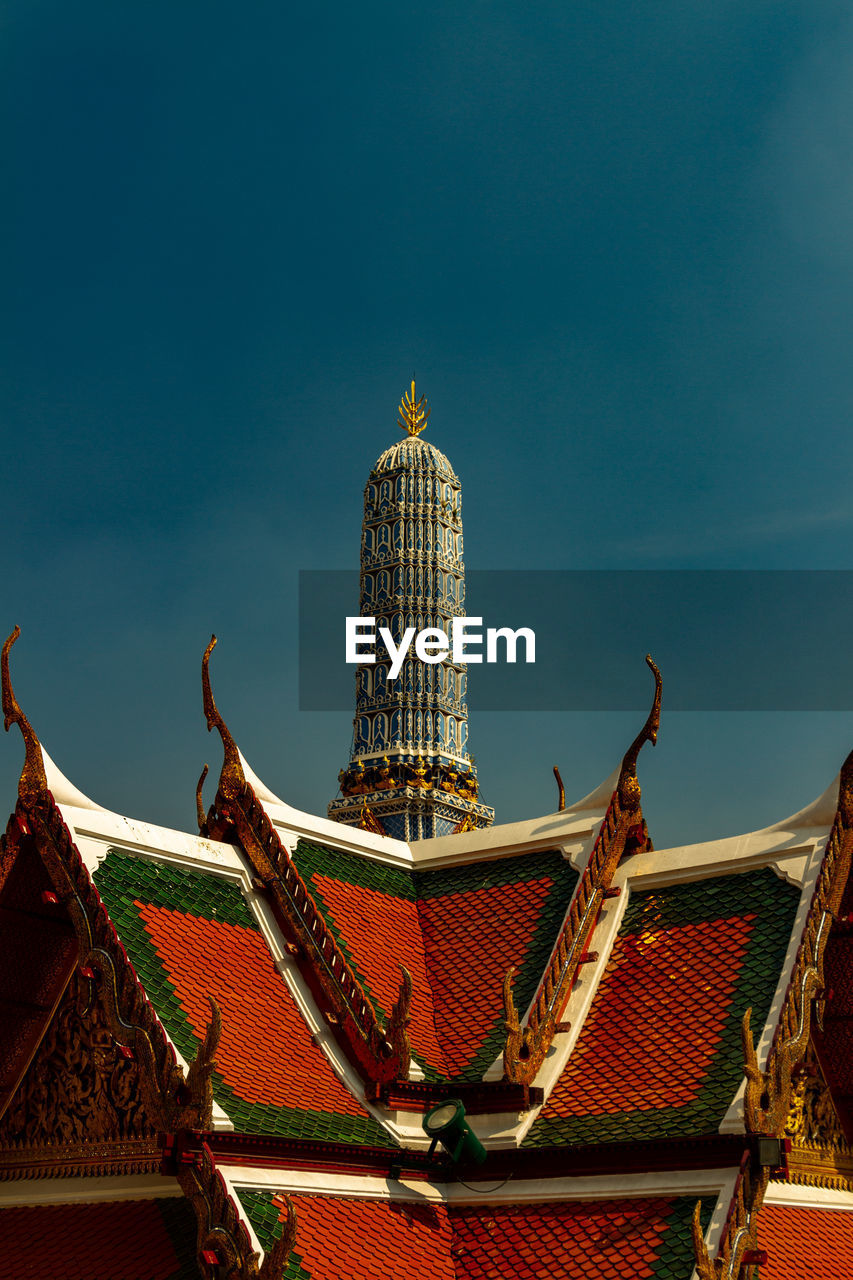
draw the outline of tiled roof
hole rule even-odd
[[[412,1276],[432,1280],[456,1280],[451,1256],[452,1238],[447,1209],[442,1205],[418,1205],[389,1201],[295,1194],[291,1196],[297,1215],[296,1243],[284,1275],[286,1280],[366,1280],[375,1277],[382,1280],[412,1280]],[[268,1194],[240,1192],[240,1198],[265,1249],[269,1247],[281,1215],[281,1199]]]
[[[767,1251],[769,1261],[760,1268],[761,1280],[848,1280],[853,1273],[853,1212],[792,1206],[765,1205],[758,1216],[758,1242],[760,1248]]]
[[[218,877],[159,864],[113,849],[93,877],[110,916],[157,1012],[182,1055],[193,1058],[210,1016],[207,995],[215,997],[222,1011],[222,1037],[216,1053],[217,1069],[213,1076],[214,1096],[238,1129],[265,1134],[390,1145],[386,1134],[338,1079],[321,1050],[316,1046],[237,885]]]
[[[746,1007],[753,1008],[753,1025],[760,1027],[766,1019],[789,941],[799,892],[768,869],[735,876],[719,877],[633,895],[599,987],[569,1061],[527,1139],[527,1143],[614,1141],[715,1132],[742,1078],[741,1021]]]
[[[292,1196],[298,1218],[296,1244],[285,1273],[287,1280],[404,1280],[419,1275],[434,1280],[503,1280],[510,1276],[527,1280],[618,1280],[660,1276],[662,1280],[685,1280],[693,1266],[690,1220],[696,1197],[663,1197],[599,1201],[447,1206],[298,1194]],[[281,1199],[265,1193],[241,1192],[239,1196],[265,1249],[271,1246],[281,1218]],[[703,1200],[703,1220],[706,1227],[715,1201]]]
[[[461,1207],[452,1209],[457,1275],[465,1280],[498,1280],[510,1275],[522,1280],[620,1280],[659,1276],[663,1280],[687,1280],[694,1262],[690,1223],[696,1197],[658,1197],[619,1200]],[[703,1217],[706,1227],[713,1209],[714,1199],[703,1200]]]
[[[99,1203],[41,1205],[0,1209],[0,1280],[105,1280],[200,1280],[195,1260],[197,1227],[192,1207],[183,1197],[154,1200],[134,1200]]]
[[[379,1012],[387,1016],[397,998],[401,976],[395,960],[404,963],[413,980],[409,1035],[417,1055],[434,1067],[444,1068],[444,1054],[436,1033],[431,990],[416,902],[408,898],[391,895],[363,885],[354,885],[318,873],[310,883],[311,892],[346,953],[355,966]]]
[[[325,918],[381,1013],[388,1015],[400,985],[399,963],[404,963],[413,975],[412,1021],[409,1029],[414,1053],[430,1078],[448,1077],[478,1079],[501,1051],[505,1034],[501,984],[510,964],[518,966],[515,990],[519,1007],[525,1007],[535,992],[577,881],[577,874],[558,851],[553,850],[453,868],[410,872],[301,841],[293,858]]]

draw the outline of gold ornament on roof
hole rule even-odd
[[[2,709],[5,730],[8,731],[13,723],[17,724],[23,736],[25,747],[25,760],[18,787],[18,795],[24,804],[36,805],[48,795],[48,789],[41,746],[38,738],[19,705],[12,686],[9,667],[9,652],[21,633],[17,625],[4,643],[0,657],[0,681],[2,685]]]
[[[428,405],[426,395],[417,400],[415,379],[413,378],[410,391],[404,395],[398,410],[398,425],[411,436],[418,436],[425,428],[431,411]]]

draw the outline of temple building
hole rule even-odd
[[[111,812],[78,788],[51,759],[12,684],[13,630],[0,660],[4,724],[21,732],[25,754],[16,803],[0,847],[0,1280],[372,1280],[526,1278],[581,1280],[841,1280],[853,1274],[853,751],[820,797],[788,818],[737,837],[656,850],[644,816],[638,765],[661,731],[662,675],[649,657],[651,710],[632,743],[614,749],[614,770],[589,794],[524,821],[496,824],[480,799],[467,750],[464,683],[442,675],[393,690],[359,676],[353,758],[329,817],[300,812],[257,777],[232,736],[212,690],[212,639],[201,660],[201,709],[223,746],[213,803],[204,808],[205,765],[196,794],[197,831],[177,831]],[[408,617],[448,621],[464,606],[458,482],[445,458],[407,429],[367,480],[361,610],[401,627]],[[426,412],[412,390],[406,413]]]

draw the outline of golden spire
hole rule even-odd
[[[398,425],[411,436],[418,436],[425,428],[431,410],[427,404],[426,396],[422,396],[419,400],[416,398],[415,381],[413,377],[410,391],[404,395],[398,410]]]

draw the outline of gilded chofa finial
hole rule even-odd
[[[32,805],[44,798],[48,789],[41,748],[37,735],[19,706],[12,687],[9,669],[9,651],[20,635],[20,629],[17,625],[4,643],[0,660],[0,674],[2,678],[2,705],[5,731],[14,723],[18,724],[24,739],[26,756],[18,788],[19,797],[24,804]]]
[[[209,662],[210,656],[217,642],[216,636],[213,634],[203,656],[202,668],[203,707],[209,732],[216,726],[222,740],[224,751],[224,760],[219,782],[219,790],[227,795],[232,791],[239,788],[245,781],[242,765],[237,747],[215,703],[209,678]]]
[[[641,796],[640,788],[636,774],[636,768],[639,751],[646,741],[656,744],[660,721],[662,682],[660,671],[650,655],[646,655],[645,661],[654,675],[655,683],[655,693],[652,707],[644,725],[624,756],[618,785],[619,799],[625,809],[635,809],[639,807]]]
[[[398,412],[398,425],[411,436],[418,436],[425,428],[431,411],[428,405],[426,396],[422,396],[419,400],[416,398],[415,381],[413,377],[410,391],[403,396]]]

